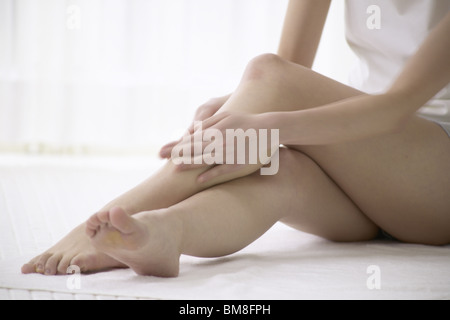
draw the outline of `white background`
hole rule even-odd
[[[287,0],[32,0],[0,0],[0,152],[115,154],[156,153],[160,146],[182,134],[191,120],[196,107],[212,97],[227,94],[234,90],[248,61],[259,54],[277,51]],[[347,82],[347,73],[354,59],[345,42],[344,31],[344,0],[334,0],[315,64],[314,69],[341,82]]]

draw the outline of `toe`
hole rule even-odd
[[[88,224],[87,224],[85,232],[86,232],[86,234],[89,238],[93,238],[96,234],[96,230],[88,227]]]
[[[60,275],[66,275],[68,271],[68,269],[73,258],[73,256],[64,256],[60,261],[57,267],[57,273]]]
[[[69,267],[74,266],[78,267],[80,271],[85,272],[89,269],[87,268],[86,263],[86,258],[85,254],[80,254],[76,256],[70,261],[68,268]],[[66,270],[67,272],[67,267]]]
[[[46,253],[42,255],[41,255],[37,261],[35,265],[35,272],[38,273],[44,274],[46,264],[49,258],[53,256],[54,255],[50,253]]]
[[[99,227],[98,219],[96,215],[94,215],[88,219],[86,223],[86,226],[85,231],[88,237],[91,238],[95,236],[97,231],[98,225]]]
[[[62,257],[61,255],[52,255],[47,261],[45,265],[44,274],[47,275],[55,275],[57,272],[57,267]]]
[[[21,272],[24,274],[28,274],[35,273],[35,265],[30,263],[29,263],[22,265]]]
[[[70,266],[74,266],[78,267],[81,272],[83,273],[97,271],[102,268],[101,267],[98,262],[98,255],[94,254],[86,254],[82,253],[74,257],[70,262]]]
[[[103,221],[109,219],[108,216],[108,212],[100,212],[93,215],[87,220],[86,225],[86,233],[90,238],[94,237],[101,226],[106,222]]]
[[[38,261],[39,257],[35,257],[27,263],[22,266],[21,271],[23,274],[27,274],[36,273],[36,262]]]
[[[96,272],[105,270],[113,268],[127,268],[127,265],[121,263],[106,255],[102,254],[101,255],[92,253],[86,254],[80,254],[76,256],[64,265],[65,268],[61,274],[67,274],[69,266],[77,266],[82,273],[92,272]]]
[[[101,224],[106,224],[110,222],[110,212],[108,211],[102,211],[104,212],[99,212],[97,215],[97,217],[99,220]]]
[[[127,214],[123,209],[119,208],[113,208],[110,212],[109,216],[111,225],[121,232],[121,233],[128,234],[132,233],[132,232],[136,231],[137,227],[137,221]]]

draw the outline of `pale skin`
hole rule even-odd
[[[280,143],[289,147],[280,149],[280,170],[276,176],[260,176],[258,170],[262,165],[232,166],[176,166],[170,161],[150,178],[103,208],[48,251],[36,257],[22,267],[23,273],[66,274],[68,265],[78,265],[85,273],[120,267],[131,267],[137,274],[167,277],[177,276],[179,272],[179,258],[183,254],[201,257],[217,257],[234,253],[256,240],[279,220],[297,229],[334,241],[367,241],[375,238],[381,228],[403,242],[431,245],[450,244],[450,139],[439,125],[417,117],[415,112],[450,82],[450,37],[450,14],[434,29],[386,93],[378,95],[368,95],[310,71],[330,1],[290,1],[278,55],[261,55],[250,62],[236,91],[231,95],[212,100],[199,109],[195,119],[204,120],[203,127],[224,130],[228,128],[280,128]],[[169,159],[174,142],[163,147],[161,155]]]

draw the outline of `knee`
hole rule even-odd
[[[289,148],[283,147],[281,147],[279,151],[279,158],[280,162],[283,166],[288,168],[292,165],[298,165],[299,163],[303,163],[307,164],[310,160],[311,161],[309,157],[303,153]]]
[[[278,153],[271,160],[270,165],[273,173],[269,174],[263,174],[259,171],[254,173],[254,177],[262,181],[266,181],[272,185],[276,184],[285,185],[287,184],[294,189],[290,182],[295,183],[294,181],[298,179],[297,174],[298,173],[302,172],[302,176],[308,175],[308,171],[304,168],[309,166],[311,160],[305,155],[301,153],[294,150],[289,149],[285,147],[281,147]]]
[[[287,177],[292,178],[297,176],[297,174],[301,177],[301,181],[308,180],[309,176],[314,176],[317,172],[318,168],[316,163],[309,157],[305,154],[301,152],[288,148],[282,147],[279,151],[279,170],[277,175],[282,179]],[[298,179],[294,179],[295,182],[296,180],[298,184]]]
[[[258,80],[270,78],[273,78],[280,74],[285,61],[280,57],[278,55],[267,53],[258,56],[252,59],[248,64],[244,73],[243,79],[248,81],[253,80]]]

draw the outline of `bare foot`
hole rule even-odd
[[[83,273],[102,271],[113,268],[125,268],[127,266],[115,260],[109,256],[99,251],[93,247],[89,238],[85,232],[86,224],[82,224],[71,232],[64,238],[54,246],[44,253],[34,258],[22,267],[22,274],[38,273],[48,275],[54,275],[59,274],[66,275],[68,267],[72,265],[77,265]]]
[[[44,253],[34,258],[22,267],[22,273],[38,273],[50,275],[61,274],[66,274],[67,268],[71,265],[78,265],[81,269],[83,273],[101,271],[113,268],[122,268],[127,266],[93,247],[91,240],[86,234],[86,224],[82,224],[76,228],[62,240]],[[102,211],[107,211],[117,205],[121,207],[131,214],[159,208],[166,208],[188,197],[191,194],[182,188],[176,188],[178,182],[171,183],[169,178],[176,170],[169,160],[164,170],[160,170],[151,177],[118,198],[106,205]],[[170,193],[170,197],[165,196]]]
[[[131,217],[125,211],[120,208],[116,207],[107,212],[102,212],[94,215],[86,222],[86,233],[90,237],[94,247],[133,269],[138,275],[149,275],[161,277],[176,277],[179,273],[180,243],[180,227],[177,221],[159,211],[144,212]]]

